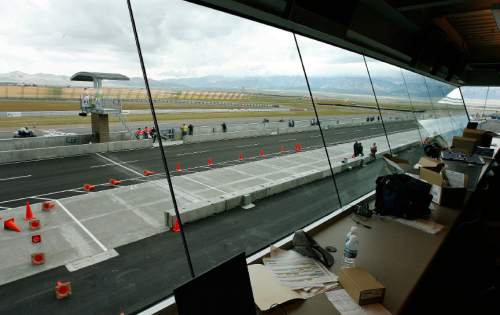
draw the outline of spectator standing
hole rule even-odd
[[[184,124],[180,127],[181,133],[181,134],[182,140],[187,133],[187,128],[186,124]]]
[[[356,140],[355,143],[353,145],[353,156],[352,156],[353,158],[358,156],[359,152],[358,154],[358,143]]]
[[[374,159],[375,159],[376,155],[378,149],[376,143],[374,142],[370,148],[370,157]]]
[[[364,157],[363,148],[363,146],[361,142],[359,142],[358,145],[358,154]]]
[[[138,128],[135,132],[136,139],[139,139],[137,140],[141,139],[144,133],[143,129],[142,131],[141,128]]]
[[[146,139],[150,138],[150,127],[149,129],[146,125],[144,128],[144,139]]]
[[[189,132],[189,135],[193,135],[194,127],[192,124],[189,124],[188,128]]]
[[[157,132],[156,134],[156,130],[153,126],[150,131],[150,134],[153,140],[153,144],[154,143],[156,142]]]
[[[224,133],[227,132],[227,126],[225,122],[224,122],[221,124],[222,130]]]

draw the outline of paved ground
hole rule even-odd
[[[117,314],[121,311],[128,313],[168,295],[174,287],[190,277],[179,234],[164,232],[138,242],[116,248],[119,256],[96,265],[70,273],[63,267],[58,268],[16,281],[0,287],[0,313],[35,314],[88,314],[90,310],[94,314]],[[185,229],[196,272],[200,272],[237,252],[244,250],[249,254],[265,247],[271,242],[280,238],[331,212],[338,207],[338,202],[330,179],[325,179],[258,202],[256,207],[250,211],[236,209],[187,225]],[[383,164],[380,160],[369,166],[338,175],[340,187],[352,187],[360,195],[374,188],[374,179],[385,171]],[[72,281],[74,296],[64,301],[56,301],[53,296],[53,286],[55,281],[60,279]]]
[[[146,169],[160,172],[163,168],[158,147],[149,149],[125,151],[103,154],[96,154],[39,161],[7,164],[0,165],[0,182],[2,186],[2,193],[0,197],[0,207],[13,207],[25,204],[26,200],[37,201],[33,196],[44,198],[60,198],[84,193],[81,189],[84,183],[104,184],[97,189],[108,189],[107,183],[110,178],[127,179],[126,184],[135,184],[144,179],[139,175]],[[210,157],[215,162],[211,168],[240,164],[255,158],[262,158],[271,157],[280,152],[282,148],[290,152],[294,152],[294,146],[298,143],[306,150],[321,147],[321,140],[319,132],[304,132],[300,133],[263,137],[238,139],[166,147],[167,159],[170,170],[176,175],[190,173],[208,169],[207,161]],[[325,131],[325,137],[328,145],[384,134],[380,123],[363,127],[359,126],[330,129]],[[389,132],[414,129],[415,125],[408,122],[395,122],[386,124]],[[239,162],[240,152],[244,155],[245,161]],[[365,151],[369,151],[369,143],[364,143]],[[183,170],[176,172],[177,162]],[[265,157],[260,157],[260,150],[264,150]]]
[[[148,302],[168,294],[175,285],[186,278],[188,274],[178,234],[168,233],[161,233],[141,241],[116,248],[119,256],[93,266],[70,273],[63,268],[56,268],[0,287],[0,296],[10,298],[9,303],[1,302],[0,312],[33,313],[55,313],[59,312],[88,313],[89,308],[95,313],[114,313],[121,310],[130,311]],[[331,179],[302,187],[259,202],[257,208],[250,211],[234,210],[190,224],[186,228],[197,271],[208,267],[237,251],[244,249],[249,253],[254,252],[274,240],[306,224],[338,207]],[[337,175],[343,200],[349,200],[373,189],[373,180],[383,172],[383,165],[378,161],[365,168]],[[57,304],[52,297],[51,287],[55,279],[61,278],[72,279],[77,283],[75,287],[81,296]],[[81,244],[88,244],[77,248],[81,253],[69,253],[76,255],[87,255],[103,251],[97,243],[79,232]],[[58,215],[54,225],[62,222],[66,229],[78,228],[70,216]],[[141,227],[139,223],[123,219],[118,215],[114,224]],[[99,227],[99,235],[106,235],[109,226],[104,225]],[[91,207],[85,215],[95,215],[101,210]],[[107,236],[118,239],[121,235],[112,235],[110,230]],[[109,240],[100,238],[104,244],[108,244]],[[1,252],[0,256],[9,255],[9,252]],[[75,234],[68,230],[67,236]],[[28,250],[20,246],[19,251]],[[328,197],[317,199],[319,195]],[[261,207],[268,203],[270,207]],[[51,239],[50,232],[47,241]],[[123,167],[115,166],[126,171]]]

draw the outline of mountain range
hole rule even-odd
[[[303,76],[283,75],[273,75],[269,76],[245,76],[239,77],[217,76],[159,79],[149,79],[150,88],[160,89],[179,90],[193,89],[198,90],[273,91],[295,92],[301,94],[307,94],[307,86]],[[372,95],[370,83],[367,76],[351,76],[313,76],[309,77],[310,84],[313,90],[318,92],[366,95]],[[30,74],[18,71],[6,73],[0,73],[0,85],[10,83],[29,85],[56,86],[91,86],[91,83],[71,81],[69,76],[43,73]],[[376,94],[383,96],[396,96],[407,97],[407,92],[400,77],[377,77],[373,79]],[[106,87],[145,88],[144,81],[141,77],[131,77],[129,81],[106,81],[102,84]],[[425,85],[420,82],[411,82],[411,78],[406,80],[410,90],[410,94],[414,96],[427,97],[427,92]],[[448,87],[442,88],[443,84],[428,80],[428,85],[437,93],[442,94],[451,91]]]

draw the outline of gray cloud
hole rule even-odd
[[[292,35],[288,32],[179,0],[137,0],[132,2],[148,74],[154,78],[201,76],[212,75],[241,76],[276,75],[301,75],[301,70]],[[51,0],[11,1],[1,0],[2,4],[0,32],[0,73],[17,70],[32,73],[42,72],[67,75],[83,70],[118,72],[133,76],[140,76],[140,68],[125,0],[88,0],[84,1],[70,0]],[[360,55],[301,37],[299,39],[308,71],[314,75],[366,75]]]

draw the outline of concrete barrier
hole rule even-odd
[[[327,161],[322,166],[313,170],[307,171],[300,174],[253,187],[249,189],[242,190],[236,193],[225,194],[216,198],[188,204],[179,209],[180,215],[183,223],[193,222],[237,207],[242,205],[244,195],[249,195],[252,201],[256,201],[262,199],[267,198],[285,191],[332,176]],[[332,161],[333,173],[336,174],[351,170],[351,169],[373,161],[373,158],[366,156],[353,159],[346,163],[336,161]],[[397,145],[392,148],[392,153],[398,153],[403,151],[420,145],[420,142],[412,142]],[[167,209],[164,214],[165,222],[168,228],[172,227],[176,220],[176,215],[173,209]],[[388,150],[382,150],[376,154],[375,159],[381,159]],[[334,150],[334,147],[329,147],[329,150]],[[320,148],[318,152],[323,151]]]
[[[42,148],[74,145],[89,144],[92,140],[92,134],[84,134],[82,135],[67,135],[46,137],[44,136],[28,138],[22,138],[0,139],[0,151],[6,151],[27,149]],[[130,134],[125,131],[117,132],[110,133],[110,141],[114,141],[131,140]]]
[[[14,150],[4,151],[0,151],[0,163],[6,163],[32,160],[56,158],[81,155],[95,153],[103,153],[112,151],[116,151],[148,148],[152,146],[152,139],[147,139],[145,140],[135,140],[119,141],[103,143],[84,144],[67,146],[58,146],[41,148]]]
[[[244,138],[253,137],[274,135],[303,132],[312,131],[319,131],[318,126],[302,125],[293,127],[289,127],[285,124],[281,124],[281,125],[265,128],[261,126],[254,130],[247,130],[231,131],[231,129],[224,133],[219,132],[202,134],[188,135],[183,138],[184,143],[196,143],[210,141],[214,141]],[[367,121],[337,123],[329,121],[329,122],[321,123],[323,129],[326,130],[333,128],[371,125],[376,124],[381,124],[380,121],[365,122]],[[399,120],[402,121],[416,121],[414,120]]]

